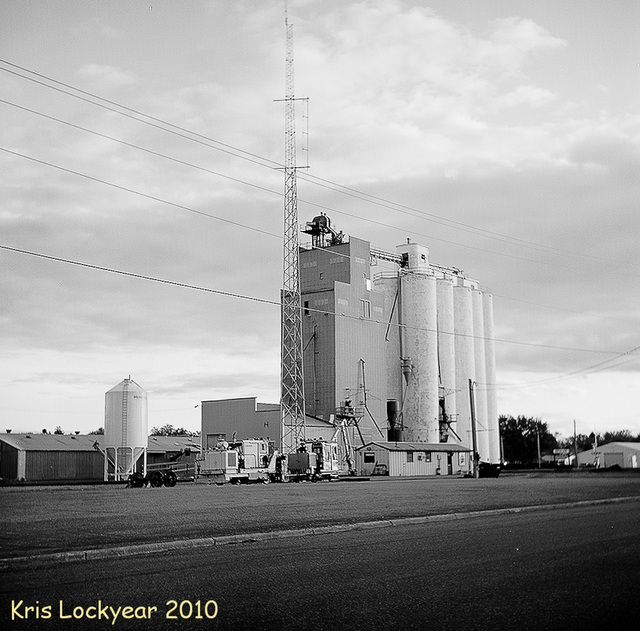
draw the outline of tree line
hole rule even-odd
[[[161,427],[152,427],[150,434],[152,436],[183,436],[190,437],[199,436],[200,433],[196,431],[191,431],[181,427],[177,428],[170,424],[167,424]],[[88,433],[91,435],[104,435],[104,428],[101,427]],[[59,425],[53,433],[58,434],[64,434],[64,432]],[[47,430],[42,430],[43,433],[47,433]]]
[[[503,454],[503,460],[511,464],[526,466],[533,465],[537,466],[538,460],[538,440],[540,447],[540,455],[547,455],[552,454],[554,449],[569,449],[569,453],[573,454],[575,449],[579,452],[591,449],[595,443],[599,445],[615,442],[640,442],[640,434],[634,435],[628,430],[622,430],[610,432],[585,434],[578,434],[574,437],[563,438],[551,433],[547,423],[538,418],[520,416],[516,417],[500,415],[499,420]]]

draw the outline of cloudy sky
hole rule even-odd
[[[172,424],[198,430],[200,400],[244,396],[277,403],[279,395],[279,296],[282,250],[284,119],[284,4],[281,0],[3,1],[0,5],[0,242],[1,430],[39,431],[43,428],[87,432],[104,425],[104,393],[129,375],[149,392],[149,426]],[[311,165],[299,175],[299,216],[302,223],[324,210],[341,230],[391,252],[408,237],[429,247],[432,262],[460,268],[494,292],[499,413],[539,417],[560,434],[599,432],[622,429],[640,433],[640,219],[639,3],[634,0],[433,0],[328,1],[289,0],[289,21],[294,24],[296,96],[309,97],[308,111],[298,102],[298,164]]]

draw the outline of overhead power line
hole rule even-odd
[[[221,173],[196,164],[190,163],[144,147],[83,127],[8,101],[0,99],[2,103],[68,126],[84,132],[93,134],[98,136],[170,161],[245,185],[275,195],[282,196],[281,192]],[[129,111],[136,114],[165,125],[170,126],[180,131],[197,136],[202,139],[215,143],[225,148],[234,150],[252,157],[268,160],[254,153],[248,152],[187,129],[148,115],[142,112],[83,90],[4,60],[0,61],[6,64],[76,91]],[[110,186],[171,205],[175,207],[206,216],[252,230],[260,230],[248,225],[225,219],[153,196],[98,178],[23,154],[14,153],[14,154],[50,167],[58,169]],[[397,206],[419,212],[424,212],[391,202],[382,198],[312,175],[305,175],[300,177],[322,183],[318,185],[334,190],[343,189],[339,191],[366,201],[391,208]],[[319,204],[300,199],[300,202],[325,210],[360,220],[367,221],[389,228],[398,229],[397,226],[361,217]],[[532,302],[494,294],[495,296],[515,301],[567,312],[620,321],[630,321],[624,319],[583,313],[558,307],[550,307]],[[511,255],[501,252],[495,252],[472,246],[463,246],[496,255],[539,263],[539,261]],[[474,230],[472,226],[444,218],[441,225],[447,225],[453,223]],[[422,235],[429,239],[457,245],[461,244],[430,235]],[[0,69],[25,79],[33,80],[22,75],[0,67]],[[274,161],[270,161],[269,169],[279,164]],[[41,81],[35,82],[45,87],[52,87]],[[272,233],[262,231],[265,235],[281,237]],[[78,96],[64,90],[64,93],[75,98]],[[83,99],[91,104],[98,105],[97,103]],[[490,232],[478,227],[480,232]],[[439,216],[428,213],[424,213],[437,218]],[[506,236],[498,233],[493,233],[499,236]],[[188,140],[192,139],[179,134]],[[116,110],[111,110],[117,113],[122,114]],[[164,131],[170,130],[159,127]],[[516,237],[506,237],[510,239]]]
[[[0,146],[0,150],[12,155],[114,188],[169,205],[179,209],[270,236],[283,240],[281,235],[262,230],[249,225],[227,219],[155,196],[99,178],[15,151]],[[0,103],[4,103],[35,114],[78,129],[148,153],[156,156],[224,178],[282,197],[282,192],[271,189],[230,176],[139,146],[56,118],[0,99]],[[590,314],[541,304],[501,295],[493,293],[495,297],[566,312],[604,319],[608,319],[625,322],[632,322],[629,320]],[[352,217],[356,216],[324,206],[307,202],[308,204],[317,206],[322,209]],[[532,260],[500,253],[497,254],[522,260]],[[430,239],[452,243],[429,235],[423,235]],[[374,223],[391,228],[391,225],[371,220]],[[330,251],[325,248],[316,246],[316,249]],[[487,252],[491,251],[471,247],[475,249]],[[346,254],[341,254],[346,258],[351,258]]]
[[[282,196],[281,192],[238,178],[192,163],[165,154],[142,146],[137,144],[128,142],[110,135],[75,124],[58,118],[0,98],[0,103],[13,107],[86,133],[94,135],[131,148],[192,168],[238,183],[255,188],[259,190],[280,196]]]
[[[574,310],[561,307],[548,305],[540,303],[502,295],[491,292],[495,298],[499,298],[524,304],[567,313],[588,317],[627,323],[631,324],[635,324],[638,322],[630,319],[591,313]]]
[[[281,302],[242,294],[209,288],[187,283],[179,282],[147,275],[140,274],[55,256],[0,244],[0,249],[7,251],[86,268],[159,283],[193,290],[200,291],[281,307]],[[539,348],[595,354],[613,354],[617,357],[627,354],[635,354],[636,349],[622,353],[618,351],[610,351],[599,349],[589,349],[528,342],[498,338],[492,338],[494,342]],[[310,312],[325,315],[336,316],[368,323],[407,329],[437,333],[437,329],[394,323],[347,314],[343,312],[333,312],[309,307],[304,309]],[[481,340],[488,339],[483,336],[439,331],[444,334]]]
[[[269,168],[282,168],[279,163],[225,143],[152,116],[116,102],[52,78],[45,75],[14,64],[1,58],[0,62],[64,87],[102,102],[97,102],[65,90],[5,68],[0,67],[2,71],[6,72],[93,105],[189,140],[200,143],[218,150]],[[209,143],[213,143],[217,146],[211,147]]]
[[[22,153],[1,147],[0,150],[31,161],[63,171],[122,190],[190,211],[217,219],[219,218],[212,215],[173,203],[111,182],[71,169]],[[95,131],[100,136],[104,137],[161,157],[206,171],[212,174],[244,184],[283,197],[281,192],[257,185],[201,167],[176,159],[161,154],[108,136]],[[328,211],[396,230],[400,230],[397,226],[347,213],[330,207],[297,198],[299,202],[308,204],[322,210]],[[488,250],[474,246],[463,246],[471,249],[509,258],[538,263],[538,261],[505,253]],[[457,245],[462,245],[449,240],[413,231],[416,235],[425,237],[431,240]],[[241,223],[220,219],[253,230],[259,230]],[[86,130],[93,134],[93,130]],[[275,236],[271,233],[265,233]]]
[[[158,197],[148,194],[120,185],[77,171],[8,149],[4,147],[0,147],[0,151],[38,163],[68,173],[123,191],[183,210],[229,224],[244,228],[265,235],[275,237],[281,239],[280,235],[245,224],[224,218]]]
[[[137,110],[16,64],[4,59],[0,59],[1,63],[45,80],[56,85],[51,85],[7,68],[0,67],[3,71],[121,115],[215,149],[268,168],[283,168],[282,164],[270,159],[223,142]],[[575,252],[533,242],[508,235],[484,229],[401,204],[313,175],[307,175],[300,178],[312,183],[359,199],[368,203],[380,206],[420,219],[429,221],[488,238],[561,256],[577,257],[604,262],[606,259],[581,252]],[[483,251],[496,255],[510,256],[506,254],[436,238],[431,235],[419,235],[444,242]],[[374,221],[380,225],[397,229],[397,227]],[[363,221],[372,221],[364,217],[355,217]],[[74,93],[56,86],[62,86],[79,94]],[[514,256],[523,260],[537,261]]]
[[[535,381],[512,384],[477,384],[484,386],[481,390],[515,389],[524,388],[553,382],[612,369],[617,368],[633,361],[637,361],[640,357],[637,353],[640,349],[640,345],[629,350],[618,354],[599,363],[578,369],[574,371]],[[627,360],[616,364],[611,363],[626,356]]]
[[[153,150],[114,137],[37,111],[0,98],[2,103],[62,124],[112,141],[180,164],[206,172],[210,174],[242,184],[282,197],[282,192],[259,185],[181,160]],[[490,250],[476,246],[467,245],[433,235],[412,231],[415,236],[422,236],[432,241],[436,241],[494,255],[539,264],[537,260],[502,252]],[[298,198],[298,202],[316,208],[320,211],[326,211],[394,230],[401,230],[398,226],[364,217],[321,204]],[[16,154],[52,167],[71,172],[77,175],[91,179],[96,179],[76,171],[72,171],[53,163],[43,161],[27,155],[16,153]],[[100,180],[105,184],[105,180]]]

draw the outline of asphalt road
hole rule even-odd
[[[188,553],[172,553],[68,564],[35,570],[14,568],[4,572],[1,593],[1,616],[3,629],[219,629],[239,631],[268,629],[349,631],[388,629],[576,630],[636,628],[640,615],[638,588],[640,576],[640,502],[633,502],[475,518],[464,520],[214,547]],[[102,620],[88,618],[100,601],[101,607],[133,607],[128,613],[140,619],[124,620],[122,609],[114,622],[111,610],[104,611]],[[26,606],[34,607],[24,619]],[[173,610],[176,620],[165,618]]]

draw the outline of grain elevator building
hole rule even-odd
[[[352,431],[356,448],[372,442],[401,441],[431,445],[444,443],[461,445],[461,453],[476,451],[483,462],[498,463],[500,458],[498,418],[495,391],[489,386],[495,382],[495,362],[492,295],[458,269],[439,266],[430,262],[428,247],[410,242],[401,245],[392,253],[373,249],[368,242],[354,237],[347,238],[334,230],[328,217],[322,214],[306,224],[304,232],[311,235],[312,243],[300,249],[300,276],[303,313],[304,381],[307,413],[331,421],[338,419],[347,405],[356,411],[358,427]],[[395,270],[372,275],[372,263],[380,259],[395,263]]]

